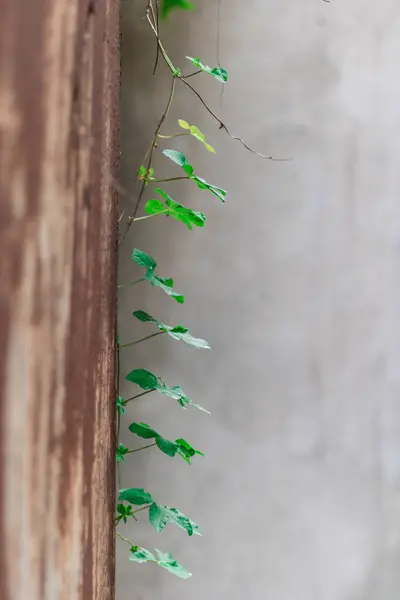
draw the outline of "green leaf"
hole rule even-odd
[[[155,259],[139,249],[135,248],[132,254],[132,258],[139,266],[143,266],[149,271],[154,271],[157,265],[157,263]]]
[[[165,505],[160,505],[154,502],[149,509],[149,521],[153,528],[157,532],[161,532],[167,523],[173,523],[187,532],[190,537],[194,534],[201,535],[200,531],[196,523],[175,508],[171,508]]]
[[[179,126],[184,129],[189,130],[190,128],[190,126],[188,122],[184,120],[180,119],[178,121]]]
[[[148,181],[149,181],[153,179],[154,169],[149,167],[148,171],[145,166],[141,165],[138,170],[137,175],[137,176],[139,180],[145,180],[147,185]]]
[[[158,380],[156,376],[152,373],[146,370],[142,369],[135,369],[126,376],[126,380],[127,380],[140,386],[144,390],[152,390],[157,388],[158,384]]]
[[[152,439],[156,437],[158,435],[156,431],[154,430],[148,425],[142,422],[140,423],[132,422],[134,423],[131,423],[128,429],[133,433],[137,435],[143,439]]]
[[[194,338],[188,331],[188,329],[180,325],[174,327],[169,329],[167,333],[176,340],[180,340],[185,342],[186,344],[191,345],[197,348],[210,349],[210,346],[207,341],[199,338]]]
[[[168,212],[172,217],[179,221],[183,223],[191,230],[193,229],[193,226],[200,227],[204,227],[206,219],[205,215],[203,213],[187,208],[171,199],[172,200],[167,200]]]
[[[218,67],[212,68],[202,63],[199,58],[194,58],[187,56],[186,58],[195,66],[199,69],[211,75],[221,83],[225,83],[228,79],[228,74],[226,70],[222,68]]]
[[[214,153],[216,153],[215,149],[211,145],[206,142],[204,134],[195,126],[194,125],[190,125],[186,121],[179,119],[178,122],[181,128],[186,129],[184,130],[189,130],[189,132],[192,136],[203,144],[209,152]]]
[[[176,444],[178,445],[178,454],[190,465],[190,460],[193,456],[198,455],[205,457],[205,454],[198,450],[195,450],[187,441],[182,438],[176,440]]]
[[[137,310],[132,313],[136,318],[142,322],[149,322],[158,323],[160,322],[156,319],[150,316],[149,314],[142,310]]]
[[[180,386],[169,387],[166,382],[160,379],[161,384],[157,389],[160,393],[172,398],[176,400],[180,406],[186,409],[188,405],[192,406],[210,415],[209,411],[208,411],[199,405],[193,403],[185,394]]]
[[[131,553],[129,559],[130,561],[140,563],[154,563],[170,572],[180,578],[185,579],[191,577],[191,573],[185,570],[184,567],[177,562],[170,553],[164,553],[156,549],[158,558],[156,559],[154,555],[148,550],[142,547],[135,546],[131,548]]]
[[[124,462],[125,460],[125,456],[129,451],[129,449],[125,447],[122,443],[120,443],[116,450],[116,462]]]
[[[145,390],[152,389],[175,400],[185,409],[189,405],[209,414],[209,411],[191,401],[184,393],[180,386],[169,387],[164,380],[150,372],[142,369],[138,369],[131,372],[126,378],[129,381],[135,383]],[[139,425],[142,426],[141,433],[144,432],[146,425],[142,423],[143,424],[132,424],[133,428],[131,431],[135,433]],[[146,439],[150,439],[139,433],[136,434]]]
[[[159,449],[165,454],[171,457],[175,456],[178,450],[179,446],[174,442],[166,439],[159,435],[158,434],[155,438],[156,443]]]
[[[184,341],[186,344],[191,345],[197,348],[205,349],[209,349],[210,347],[207,341],[198,338],[194,338],[189,332],[187,328],[183,327],[182,325],[178,325],[173,327],[167,325],[159,321],[144,311],[139,310],[132,313],[137,319],[143,322],[151,322],[155,323],[160,330],[166,333],[175,339],[178,340]]]
[[[156,274],[155,271],[157,264],[156,260],[142,251],[135,248],[132,255],[132,259],[139,265],[145,267],[146,271],[144,279],[150,282],[153,286],[161,289],[168,295],[174,298],[178,303],[183,304],[184,302],[184,296],[176,292],[173,288],[173,278],[164,278]]]
[[[189,179],[194,180],[199,188],[203,190],[207,190],[218,197],[222,202],[225,202],[225,198],[227,194],[226,190],[217,186],[210,184],[203,179],[194,174],[194,170],[192,166],[186,161],[185,155],[181,152],[176,151],[167,149],[168,150],[163,150],[163,154],[177,164],[183,168],[188,175]]]
[[[140,547],[133,552],[132,551],[129,560],[140,563],[149,562],[158,562],[153,554],[145,548]]]
[[[132,510],[132,506],[130,505],[125,505],[121,503],[118,503],[116,509],[117,507],[116,523],[118,524],[122,519],[126,524],[128,518],[133,516]]]
[[[119,499],[120,500],[129,502],[131,504],[138,505],[142,505],[152,503],[153,499],[151,495],[142,488],[129,488],[131,489],[120,490]]]
[[[164,155],[178,165],[182,167],[189,177],[193,174],[194,169],[187,161],[185,156],[183,152],[178,151],[170,149],[166,149],[162,151]]]
[[[177,562],[170,553],[163,553],[156,549],[158,555],[158,559],[157,564],[170,572],[180,578],[185,579],[191,578],[192,574],[187,571],[184,567]]]
[[[166,149],[162,151],[164,155],[177,164],[182,167],[185,165],[190,164],[186,162],[186,158],[183,152],[178,151],[171,149]]]
[[[145,212],[148,214],[153,215],[162,214],[166,212],[166,209],[162,201],[156,199],[152,199],[148,201],[147,202],[145,206]]]
[[[123,414],[125,411],[125,400],[120,396],[118,396],[116,400],[116,407],[120,414]]]
[[[189,10],[195,9],[193,4],[187,0],[161,0],[161,17],[164,19],[168,17],[171,11],[176,9]]]
[[[193,226],[204,227],[206,219],[204,214],[185,207],[175,201],[165,192],[159,188],[155,188],[155,191],[161,195],[165,200],[165,206],[159,201],[154,200],[161,203],[163,207],[163,211],[167,216],[170,215],[175,219],[183,223],[192,231]]]
[[[161,289],[168,295],[174,298],[178,303],[183,304],[185,300],[184,296],[174,291],[173,286],[173,280],[170,278],[166,279],[159,276],[155,274],[149,275],[151,274],[146,274],[145,277],[146,280],[150,281],[151,285],[152,285]]]
[[[227,71],[223,68],[219,67],[216,67],[211,70],[210,74],[216,78],[216,79],[222,83],[225,83],[228,79],[228,75]]]
[[[194,449],[187,441],[182,438],[175,440],[175,442],[168,440],[162,436],[148,425],[144,423],[138,423],[134,422],[129,426],[129,430],[143,439],[155,439],[158,448],[168,456],[173,457],[177,454],[190,465],[190,458],[197,454],[205,456],[202,452]],[[165,382],[162,383],[166,386]]]
[[[223,203],[225,202],[225,198],[227,194],[226,190],[217,186],[215,186],[206,182],[205,180],[197,176],[194,175],[190,178],[193,179],[197,184],[198,188],[203,190],[207,190],[209,191],[220,199]]]

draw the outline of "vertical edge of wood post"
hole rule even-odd
[[[0,329],[0,598],[11,600],[114,600],[115,543],[114,526],[115,502],[115,364],[117,197],[112,181],[117,176],[119,128],[119,1],[113,0],[39,0],[0,0]]]

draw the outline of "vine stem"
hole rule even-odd
[[[162,214],[166,214],[168,211],[166,210],[164,211],[163,211],[153,214],[140,217],[134,219],[134,222],[140,221],[155,217]]]
[[[179,137],[181,137],[189,135],[188,133],[180,133],[178,134],[168,135],[164,135],[158,134],[158,137],[162,139],[173,139]]]
[[[156,390],[154,389],[156,388],[149,390],[146,391],[129,398],[125,400],[125,404],[127,404],[129,402],[144,396]]]
[[[176,78],[175,74],[172,78],[172,81],[170,93],[166,107],[157,126],[150,149],[149,153],[149,157],[147,165],[147,173],[151,167],[153,156],[154,151],[156,147],[159,133],[162,127],[171,107],[174,95],[176,84]],[[124,232],[119,241],[117,245],[120,245],[127,234],[137,214],[144,192],[146,184],[146,179],[144,179],[142,184],[136,205],[132,215],[128,219],[127,225]]]
[[[121,534],[117,531],[116,530],[116,535],[125,542],[127,543],[132,547],[135,545],[127,538]]]
[[[135,514],[144,510],[150,507],[151,505],[149,504],[147,505],[146,505],[132,512],[132,514]]]
[[[158,45],[165,61],[169,67],[175,77],[178,76],[179,71],[176,69],[168,55],[159,37],[158,29],[155,24],[152,23],[150,16],[150,9],[152,13],[154,19],[154,11],[152,3],[152,0],[149,0],[149,4],[148,8],[146,12],[146,16],[151,28],[156,36]]]
[[[183,79],[187,79],[202,73],[204,72],[200,69],[196,71],[184,76],[183,74],[181,77]]]
[[[183,176],[179,176],[179,177],[168,178],[164,179],[152,179],[152,182],[155,183],[159,183],[175,181],[182,180],[188,180],[191,178]],[[139,219],[134,219],[137,220]]]
[[[153,443],[139,448],[138,449],[130,450],[126,453],[129,454],[130,454],[138,452],[145,449],[153,447],[157,445],[156,443]]]
[[[158,332],[153,334],[152,334],[140,339],[136,341],[135,341],[120,345],[120,349],[125,348],[136,345],[144,341],[160,335],[162,335],[166,332]]]
[[[126,287],[129,287],[135,285],[144,281],[146,280],[143,278],[140,279],[135,281],[122,284],[118,285],[118,289]]]

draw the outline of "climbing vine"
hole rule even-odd
[[[146,19],[155,37],[157,49],[156,69],[160,57],[164,60],[171,73],[170,89],[166,106],[157,125],[150,147],[137,171],[140,189],[131,214],[125,220],[125,213],[121,218],[124,224],[120,243],[132,225],[153,217],[170,216],[190,229],[205,226],[207,216],[176,201],[159,185],[166,182],[180,180],[190,180],[199,189],[209,193],[224,203],[227,195],[226,190],[201,178],[183,153],[172,148],[162,150],[163,156],[174,164],[178,174],[166,179],[157,179],[152,166],[154,153],[158,149],[160,140],[172,140],[177,137],[190,136],[212,154],[216,151],[198,127],[180,119],[177,123],[177,132],[166,136],[162,132],[172,104],[177,83],[188,87],[221,129],[233,139],[238,141],[249,151],[263,158],[274,160],[280,160],[256,152],[241,138],[232,134],[224,122],[216,115],[193,85],[187,80],[203,75],[212,77],[220,84],[225,84],[228,79],[227,71],[220,66],[210,67],[198,58],[186,57],[187,63],[196,69],[185,75],[171,60],[160,38],[160,20],[167,18],[174,9],[193,9],[194,5],[186,0],[149,0],[146,11]],[[119,393],[120,365],[120,354],[125,348],[139,344],[156,336],[165,335],[199,349],[210,349],[209,343],[203,339],[195,337],[182,324],[172,325],[166,324],[142,310],[136,310],[131,314],[138,320],[149,325],[149,335],[133,341],[117,340],[116,402],[118,439],[116,453],[119,481],[121,465],[133,454],[153,447],[171,458],[178,457],[190,465],[193,459],[205,456],[202,451],[195,448],[184,438],[169,440],[151,426],[141,422],[132,422],[128,428],[133,440],[140,438],[148,443],[133,449],[124,446],[119,440],[120,424],[127,404],[153,392],[157,392],[175,401],[183,408],[194,408],[207,413],[206,409],[193,402],[179,385],[170,385],[160,376],[142,368],[132,370],[124,378],[139,390],[129,398],[122,398]],[[129,546],[129,560],[139,563],[154,563],[183,579],[192,576],[170,553],[145,549],[121,533],[120,527],[131,519],[137,520],[138,513],[146,511],[150,526],[157,532],[161,532],[167,524],[171,523],[182,529],[190,536],[201,534],[198,525],[189,517],[176,508],[167,506],[142,488],[121,489],[120,485],[115,518],[118,536]],[[158,273],[156,259],[135,247],[131,260],[143,269],[141,278],[119,285],[120,289],[146,282],[159,289],[180,304],[185,302],[184,296],[174,289],[173,278],[164,278]],[[155,197],[149,198],[144,205],[144,216],[137,215],[146,191],[154,185]]]

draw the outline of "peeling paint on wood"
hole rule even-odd
[[[0,0],[0,343],[0,597],[4,600],[112,600],[114,596],[114,370],[116,238],[116,195],[110,187],[110,175],[117,167],[119,72],[118,4],[116,0],[36,0]]]

